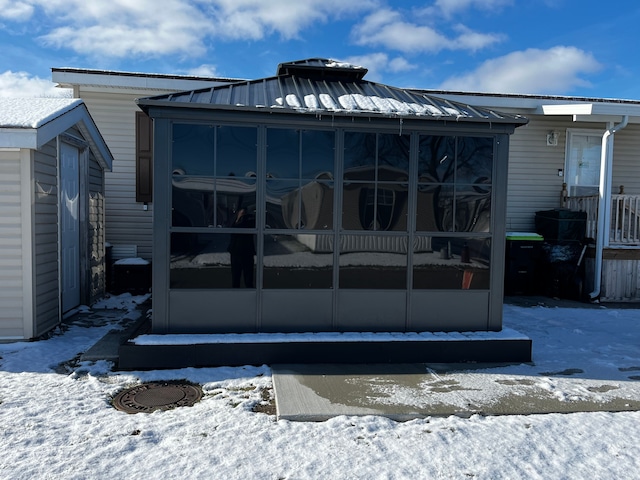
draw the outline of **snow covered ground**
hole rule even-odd
[[[271,386],[271,373],[269,367],[215,368],[141,372],[113,372],[108,362],[78,363],[76,359],[112,327],[109,323],[91,327],[75,325],[42,341],[0,345],[0,479],[104,479],[137,477],[155,479],[192,478],[231,479],[431,479],[621,479],[640,478],[640,412],[584,413],[457,418],[429,418],[400,423],[378,416],[349,417],[344,415],[322,423],[276,421],[273,415],[253,412]],[[640,382],[640,309],[520,307],[505,305],[505,325],[533,338],[535,365],[510,366],[484,371],[482,375],[531,375],[547,383],[561,396],[585,382],[604,380],[612,386]],[[109,400],[121,389],[146,381],[184,379],[203,385],[205,396],[198,405],[162,412],[132,415],[115,410]],[[124,307],[122,316],[136,316],[135,305],[142,298],[123,295],[93,308]],[[567,371],[573,383],[549,373]]]

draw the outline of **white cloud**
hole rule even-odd
[[[558,46],[547,50],[531,49],[511,53],[504,56],[486,61],[474,71],[464,75],[451,77],[440,85],[441,89],[467,91],[477,91],[498,93],[553,94],[562,94],[570,91],[576,87],[590,86],[588,82],[580,77],[581,74],[596,72],[602,67],[591,54],[574,47]]]
[[[53,82],[29,74],[25,72],[13,72],[9,70],[0,74],[0,97],[6,98],[41,97],[72,97],[72,90],[57,88]]]
[[[210,22],[202,16],[202,12],[192,3],[180,0],[163,0],[161,5],[153,0],[93,0],[89,2],[85,0],[33,0],[40,4],[46,14],[60,25],[41,37],[46,44],[59,48],[68,48],[83,54],[111,57],[168,55],[177,53],[196,56],[206,52],[203,40],[211,30]]]
[[[28,2],[9,0],[0,0],[0,18],[4,18],[16,21],[24,21],[29,19],[33,13],[33,6]]]
[[[375,53],[371,54],[358,56],[351,56],[343,60],[349,63],[367,68],[368,72],[366,76],[366,80],[377,81],[381,81],[384,72],[389,71],[396,73],[413,70],[418,67],[411,64],[402,57],[397,57],[390,59],[388,55],[384,53]]]
[[[432,13],[435,11],[440,13],[444,16],[448,18],[461,11],[473,8],[481,10],[492,11],[498,10],[503,7],[514,3],[513,0],[436,0],[433,7],[429,7],[428,11]]]
[[[231,39],[258,40],[275,33],[286,39],[296,38],[306,29],[346,15],[370,10],[378,5],[378,0],[362,0],[354,3],[341,0],[204,0],[95,0],[23,0],[16,2],[0,0],[0,16],[16,20],[38,20],[39,15],[47,16],[46,20],[39,23],[39,27],[49,29],[38,38],[49,47],[70,49],[80,54],[107,57],[144,56],[148,57],[177,54],[187,57],[197,57],[205,53],[208,41],[213,38],[226,40]]]
[[[187,75],[199,76],[206,77],[218,77],[221,75],[217,72],[217,68],[215,65],[207,64],[203,64],[199,66],[186,71]]]
[[[341,0],[300,0],[296,1],[286,0],[210,0],[207,4],[206,11],[210,19],[215,25],[216,33],[231,39],[261,39],[273,33],[277,33],[285,39],[297,38],[305,29],[311,27],[315,24],[326,24],[330,19],[340,18],[344,15],[370,10],[378,4],[377,0],[360,0],[356,2]]]
[[[443,50],[468,50],[475,51],[501,41],[504,37],[494,34],[486,34],[475,32],[463,26],[456,26],[459,36],[452,38],[448,38],[430,26],[411,23],[403,21],[400,13],[388,9],[384,9],[367,16],[362,23],[354,27],[352,34],[355,42],[360,45],[373,46],[380,46],[408,53],[425,52],[437,52]]]

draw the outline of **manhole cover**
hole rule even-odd
[[[143,412],[147,413],[159,410],[167,410],[182,406],[191,406],[197,402],[202,398],[202,390],[198,385],[182,382],[149,382],[125,390],[119,393],[113,398],[112,403],[116,409],[129,413],[136,413]]]

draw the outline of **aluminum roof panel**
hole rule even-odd
[[[352,71],[366,72],[365,68],[349,66],[327,67],[324,59],[311,59],[300,63],[280,64],[278,72],[295,70],[296,74],[283,74],[271,77],[196,90],[139,99],[138,104],[144,109],[153,106],[168,106],[207,109],[235,109],[310,114],[327,113],[343,115],[393,117],[500,123],[525,124],[528,120],[522,116],[503,113],[450,101],[435,96],[367,81],[348,75]],[[347,76],[326,75],[326,70],[346,72]]]

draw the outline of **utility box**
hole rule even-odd
[[[115,293],[123,293],[128,292],[134,294],[144,294],[149,293],[151,286],[151,263],[141,258],[125,258],[115,262],[113,266],[113,288]]]
[[[567,209],[552,209],[554,210],[540,211],[536,212],[535,219],[536,232],[544,237],[544,240],[548,242],[558,242],[573,241],[582,242],[586,234],[586,226],[587,216],[586,212],[574,211]]]
[[[505,279],[505,295],[530,295],[538,293],[538,279],[539,275],[538,266],[542,257],[542,246],[544,239],[541,235],[535,233],[523,232],[508,232],[506,238]]]

